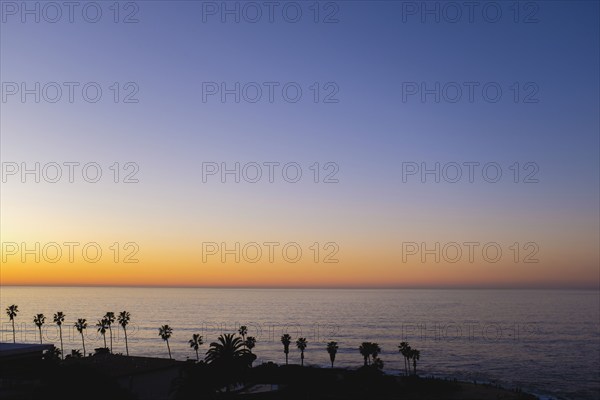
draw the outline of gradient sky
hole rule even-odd
[[[523,9],[516,24],[510,2],[499,2],[503,13],[497,24],[484,20],[480,10],[487,2],[478,2],[472,23],[465,16],[456,24],[419,15],[402,15],[406,2],[370,1],[338,1],[337,23],[313,23],[312,3],[302,2],[303,15],[298,23],[287,22],[276,9],[275,22],[220,22],[219,15],[202,17],[206,1],[137,1],[136,24],[113,23],[110,2],[100,2],[104,17],[96,24],[86,22],[76,10],[73,24],[65,16],[56,23],[25,21],[7,12],[4,1],[0,37],[0,76],[6,97],[6,83],[97,82],[104,90],[98,103],[86,103],[77,89],[73,104],[64,99],[56,103],[10,96],[0,104],[1,154],[4,169],[9,163],[96,162],[102,166],[103,178],[93,185],[76,176],[75,182],[21,182],[20,175],[8,176],[1,189],[1,242],[35,247],[35,243],[96,242],[104,249],[100,262],[89,263],[76,253],[76,261],[39,262],[3,253],[0,284],[180,285],[201,286],[598,287],[599,274],[599,47],[599,3],[595,1],[535,1],[539,9]],[[215,176],[202,183],[202,162],[262,162],[300,163],[304,175],[298,183],[287,183],[277,174],[274,183],[222,182]],[[284,102],[277,90],[275,102],[220,102],[216,96],[203,103],[202,82],[298,82],[304,93],[299,103]],[[473,183],[420,182],[417,176],[402,182],[402,163],[470,162],[499,163],[504,177],[497,183],[487,183],[478,172]],[[203,242],[228,243],[298,242],[304,253],[299,263],[286,262],[277,252],[275,262],[237,263],[211,255],[203,262]],[[403,101],[403,83],[498,82],[504,94],[498,103],[485,102],[476,88],[474,101],[421,101],[418,95]],[[487,262],[478,252],[473,261],[433,263],[433,255],[423,262],[418,254],[402,260],[404,243],[493,242],[503,249],[503,258],[497,263]],[[137,162],[139,183],[113,183],[109,165]],[[334,82],[339,88],[338,103],[313,103],[310,85]],[[536,162],[538,183],[513,183],[510,167],[515,163]],[[339,183],[313,183],[311,164],[337,163]],[[112,83],[136,82],[138,103],[112,102]],[[338,244],[337,263],[316,262],[310,247],[314,242]],[[139,245],[138,263],[123,263],[124,249],[115,264],[110,247],[113,242]],[[535,83],[537,103],[514,102],[511,88],[516,81],[522,85]],[[515,263],[509,245],[536,242],[538,263],[523,263],[524,249]],[[320,2],[321,18],[334,9]],[[522,22],[534,10],[537,23]]]

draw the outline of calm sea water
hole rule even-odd
[[[67,316],[63,331],[65,352],[81,348],[81,337],[71,326],[77,318],[86,318],[91,325],[85,334],[88,353],[103,343],[93,324],[108,311],[129,311],[132,315],[129,331],[129,348],[132,355],[167,357],[167,347],[158,335],[158,326],[168,324],[175,330],[170,342],[174,359],[196,358],[187,342],[195,332],[205,338],[204,352],[220,333],[235,332],[240,325],[247,325],[250,335],[256,337],[258,361],[285,362],[279,337],[287,332],[295,339],[301,336],[308,338],[305,363],[326,366],[329,362],[324,343],[336,340],[340,347],[336,360],[337,366],[358,367],[363,363],[357,348],[362,341],[374,341],[380,344],[386,372],[398,374],[404,365],[397,348],[400,341],[407,341],[422,352],[417,368],[421,374],[492,382],[559,399],[600,399],[600,295],[597,291],[453,290],[355,290],[225,289],[1,287],[0,304],[3,310],[10,304],[18,304],[20,312],[16,321],[18,342],[39,342],[38,330],[32,321],[34,314],[43,313],[50,319],[43,329],[43,341],[59,344],[57,327],[51,321],[54,312],[63,311]],[[119,326],[113,326],[113,351],[125,353],[123,333]],[[2,313],[2,341],[12,341],[12,328],[6,315]],[[300,363],[299,352],[293,347],[290,352],[290,363]]]

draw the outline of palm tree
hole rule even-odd
[[[420,351],[416,349],[411,349],[410,353],[410,357],[413,361],[413,373],[416,377],[417,373],[416,370],[417,362],[420,358]]]
[[[61,346],[61,356],[63,360],[64,358],[63,340],[62,337],[62,325],[64,321],[65,317],[65,315],[63,312],[59,311],[60,312],[55,313],[53,317],[53,321],[58,325],[59,329],[60,338]]]
[[[107,349],[106,336],[106,331],[108,326],[106,321],[105,319],[101,319],[96,323],[97,331],[103,336],[104,342],[104,348]]]
[[[73,349],[71,352],[70,357],[75,358],[80,358],[82,357],[82,353],[77,349]]]
[[[360,345],[359,350],[360,354],[364,357],[364,366],[371,365],[371,360],[375,361],[378,355],[381,351],[380,347],[377,343],[371,342],[364,342]]]
[[[16,342],[15,321],[13,320],[16,318],[18,311],[19,313],[18,306],[13,304],[14,305],[11,305],[6,308],[6,312],[8,316],[12,323],[13,337],[13,343],[17,343]]]
[[[256,358],[256,356],[252,354],[252,349],[255,347],[256,342],[256,338],[251,336],[248,336],[244,342],[245,347],[247,348],[252,356],[251,358],[250,356],[250,365],[252,368],[252,364],[253,362]]]
[[[42,344],[42,326],[44,325],[46,318],[44,315],[45,314],[37,314],[34,318],[33,320],[34,324],[38,327],[40,336],[40,344]]]
[[[327,344],[327,351],[329,354],[330,359],[331,363],[331,368],[333,368],[334,363],[337,351],[338,351],[338,347],[337,342],[333,341],[332,341]]]
[[[411,348],[407,342],[401,342],[399,346],[398,345],[399,351],[403,357],[404,358],[405,370],[406,375],[409,375],[410,364],[408,361]]]
[[[245,325],[241,325],[238,331],[238,333],[242,336],[242,340],[244,344],[245,347],[245,345],[246,337],[248,330],[246,326]]]
[[[82,319],[80,317],[74,325],[77,330],[81,335],[82,340],[83,352],[83,356],[85,356],[86,352],[83,331],[87,328],[88,324],[87,325],[86,319]]]
[[[201,335],[197,334],[193,334],[192,338],[187,342],[191,345],[189,346],[194,349],[196,353],[197,357],[197,361],[199,361],[199,355],[198,351],[200,346],[205,342],[203,342],[203,338]]]
[[[169,343],[168,339],[172,336],[173,329],[167,325],[164,325],[159,328],[159,336],[166,342],[170,359],[172,359],[171,354]]]
[[[126,311],[121,311],[123,312],[120,312],[117,318],[118,323],[121,325],[124,331],[125,342],[126,346],[126,352],[127,356],[129,356],[128,347],[128,343],[126,327],[129,323],[131,317],[130,313]]]
[[[370,342],[363,342],[359,347],[359,351],[362,356],[363,356],[364,360],[364,366],[367,366],[369,361],[370,351]]]
[[[289,348],[292,339],[290,335],[286,333],[287,334],[282,335],[281,340],[282,343],[284,347],[284,352],[286,360],[286,365],[288,365],[288,360]]]
[[[114,312],[107,312],[104,317],[104,319],[109,330],[110,342],[110,351],[112,354],[113,350],[112,330],[111,326],[114,321],[115,323],[115,317]]]
[[[251,352],[247,349],[243,348],[244,343],[240,337],[237,337],[232,334],[223,334],[218,337],[218,342],[212,342],[208,351],[207,352],[206,361],[209,363],[218,363],[226,365],[229,365],[246,357]]]
[[[301,336],[296,342],[296,344],[298,348],[301,352],[301,364],[303,367],[304,355],[304,350],[306,349],[307,345],[307,343],[306,338],[302,338]]]

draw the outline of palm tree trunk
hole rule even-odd
[[[301,366],[303,366],[304,357],[304,353],[302,351],[301,353]]]
[[[171,354],[170,348],[168,340],[166,340],[166,343],[168,348],[169,358],[172,359]]]
[[[335,367],[334,366],[334,362],[335,361],[331,360],[331,368]]]
[[[103,335],[104,344],[104,348],[107,348],[106,338],[105,336],[105,332]]]
[[[15,328],[14,319],[10,320],[12,321],[13,339],[13,343],[16,343],[16,337]]]
[[[413,373],[416,377],[416,359],[413,359]]]
[[[61,357],[64,361],[64,352],[63,345],[62,332],[62,328],[59,324],[59,331],[61,346]]]
[[[198,349],[195,349],[197,357],[197,361],[199,361],[199,354]]]
[[[288,353],[285,353],[286,361],[286,365],[288,365]]]
[[[123,326],[125,339],[126,348],[126,352],[127,356],[129,356],[128,347],[128,341],[127,337],[126,328],[124,327]]]
[[[113,351],[113,346],[112,333],[112,329],[110,325],[109,326],[110,342],[110,351],[111,355]]]
[[[82,341],[83,349],[83,355],[85,358],[86,354],[85,344],[83,332],[81,332]]]
[[[41,327],[37,327],[39,328],[40,338],[40,344],[42,344],[42,332]]]

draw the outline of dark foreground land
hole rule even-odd
[[[0,371],[0,398],[8,400],[58,398],[62,400],[81,399],[149,400],[154,399],[182,400],[187,399],[226,399],[233,398],[253,400],[265,399],[294,400],[337,400],[394,399],[411,400],[415,399],[516,400],[535,400],[534,396],[493,386],[427,378],[390,376],[370,367],[364,367],[356,370],[277,365],[270,363],[243,370],[225,367],[216,367],[202,363],[183,362],[165,359],[104,354],[90,357],[62,360],[42,360],[25,364],[3,362]]]

